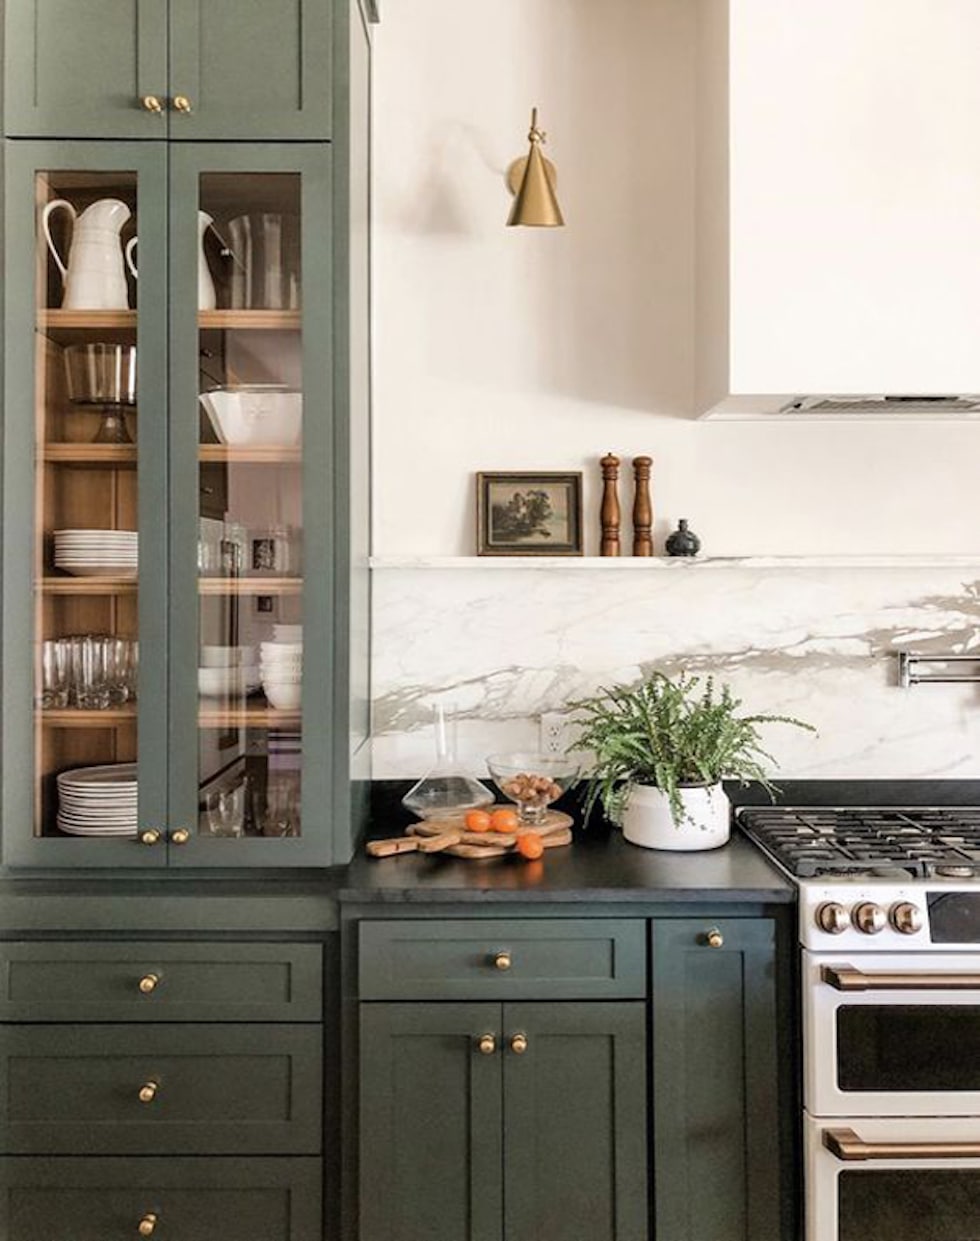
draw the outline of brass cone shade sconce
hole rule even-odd
[[[557,176],[554,165],[544,157],[540,148],[547,136],[537,126],[537,109],[533,108],[529,135],[530,149],[527,157],[516,160],[507,170],[507,183],[515,198],[507,224],[511,226],[559,227],[565,224],[555,193]]]

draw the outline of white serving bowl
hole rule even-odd
[[[296,446],[300,442],[302,427],[302,393],[274,385],[226,387],[200,394],[200,399],[221,442],[230,445],[259,444],[273,446]]]
[[[245,694],[249,689],[258,685],[261,679],[259,671],[255,666],[238,666],[234,667],[199,667],[198,672],[198,684],[199,694],[204,697],[215,697],[238,696]]]
[[[200,647],[200,665],[204,668],[222,668],[255,665],[255,655],[254,648],[249,646],[234,646],[206,645]]]
[[[279,660],[274,660],[263,658],[260,662],[260,666],[263,671],[268,671],[271,673],[292,673],[302,670],[303,662],[301,657],[290,657],[290,658]]]
[[[300,642],[260,642],[260,650],[263,658],[293,656],[302,656],[304,643]]]
[[[269,682],[263,681],[263,689],[269,703],[273,708],[281,710],[295,710],[300,706],[302,689],[300,682],[290,683]]]

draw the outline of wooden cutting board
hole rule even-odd
[[[423,820],[406,828],[404,836],[367,842],[366,850],[371,857],[382,857],[415,851],[426,853],[444,852],[453,856],[476,861],[488,861],[514,852],[518,832],[493,832],[477,833],[466,830],[464,812],[454,815]],[[545,848],[561,847],[571,843],[573,818],[565,813],[548,809],[544,815],[540,824],[520,826],[519,833],[532,832],[540,836]]]

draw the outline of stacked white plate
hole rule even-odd
[[[138,534],[134,531],[87,529],[70,529],[54,531],[54,562],[56,567],[74,575],[83,576],[105,575],[123,577],[135,577],[138,570]]]
[[[291,642],[275,641],[260,643],[260,670],[263,690],[271,706],[276,709],[293,710],[299,708],[301,696],[303,641]]]
[[[137,829],[137,764],[129,763],[82,768],[60,773],[57,777],[59,804],[57,823],[59,830],[71,835],[94,837],[135,837]]]

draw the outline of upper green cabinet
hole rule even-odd
[[[196,140],[324,139],[331,137],[332,59],[332,7],[328,0],[5,0],[5,133],[12,137],[46,137]]]

